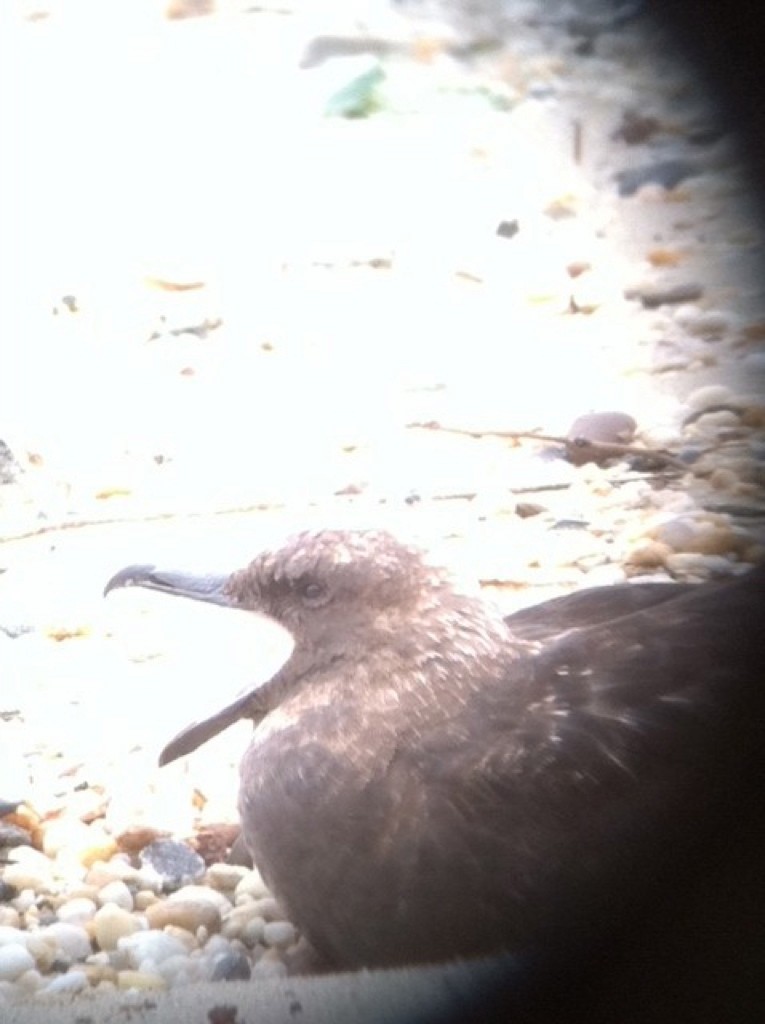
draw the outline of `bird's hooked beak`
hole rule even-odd
[[[128,566],[117,573],[109,580],[104,589],[104,597],[114,590],[130,587],[138,587],[228,608],[239,608],[226,592],[229,574],[196,574],[184,571],[163,569],[151,564]],[[165,765],[189,753],[243,717],[251,717],[256,721],[267,711],[259,709],[258,695],[273,675],[238,695],[218,712],[188,726],[164,747],[159,756],[159,765]]]
[[[197,574],[181,571],[161,569],[155,565],[131,565],[119,571],[109,580],[104,589],[104,596],[117,589],[129,587],[139,587],[226,607],[236,607],[224,590],[230,576],[219,574]]]

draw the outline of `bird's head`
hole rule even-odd
[[[420,551],[406,545],[384,531],[326,530],[296,534],[279,548],[259,554],[247,567],[227,576],[197,575],[146,565],[131,566],[117,573],[108,583],[104,593],[122,587],[135,586],[268,616],[289,632],[295,645],[288,660],[270,680],[232,702],[221,713],[181,733],[182,749],[165,749],[164,762],[191,750],[240,717],[262,718],[305,680],[379,658],[377,679],[393,674],[402,662],[411,667],[423,659],[459,657],[460,634],[466,633],[465,650],[480,651],[483,645],[491,646],[494,623],[487,618],[482,604],[460,594],[452,587],[447,571],[430,565]]]

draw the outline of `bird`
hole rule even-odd
[[[267,883],[328,969],[349,971],[510,955],[528,977],[601,985],[602,1020],[633,1020],[623,1004],[623,981],[640,997],[650,967],[670,1006],[677,988],[697,1007],[693,1020],[719,1020],[751,981],[745,953],[765,950],[765,883],[752,849],[761,834],[765,632],[762,628],[765,566],[710,583],[629,582],[580,590],[504,616],[483,594],[463,588],[425,553],[384,530],[321,529],[297,533],[232,574],[199,576],[153,565],[133,565],[115,573],[104,590],[139,587],[268,616],[290,632],[293,650],[276,674],[185,729],[162,750],[160,764],[185,755],[242,717],[255,723],[240,769],[239,810],[244,841]],[[561,985],[534,982],[550,999]],[[633,1019],[663,1021],[662,1010]],[[721,921],[735,904],[736,923]]]

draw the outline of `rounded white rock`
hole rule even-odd
[[[97,909],[96,903],[92,900],[86,897],[75,897],[60,905],[57,911],[58,920],[65,923],[82,925],[93,919]]]
[[[55,922],[42,931],[42,937],[52,939],[60,951],[69,959],[73,961],[83,960],[92,954],[92,948],[89,934],[84,927],[72,923],[62,922]]]
[[[128,912],[134,910],[134,899],[130,890],[124,881],[119,880],[109,882],[99,889],[97,898],[100,905],[113,904]]]
[[[0,980],[8,980],[13,981],[19,978],[22,974],[35,966],[35,960],[24,944],[8,944],[0,946]]]
[[[152,969],[156,970],[157,966],[170,957],[182,955],[187,956],[187,949],[180,940],[162,931],[141,931],[119,939],[118,944],[118,949],[125,952],[132,967],[139,968],[147,961],[151,961]]]

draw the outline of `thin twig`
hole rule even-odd
[[[513,440],[532,439],[561,445],[568,450],[575,448],[581,455],[587,447],[604,458],[629,454],[641,455],[659,459],[669,465],[683,472],[693,472],[693,468],[683,462],[667,450],[616,442],[604,442],[585,437],[550,435],[534,431],[504,430],[471,430],[464,428],[444,426],[436,421],[413,422],[406,424],[407,429],[419,429],[434,430],[479,439],[487,436]]]

